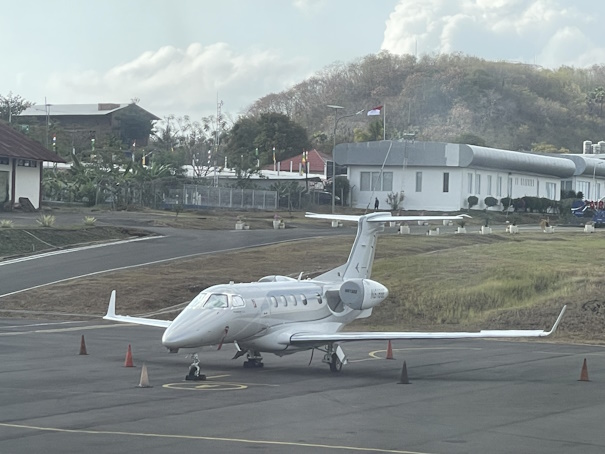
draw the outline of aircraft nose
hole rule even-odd
[[[166,330],[163,335],[162,340],[162,344],[169,349],[182,348],[192,348],[219,343],[223,335],[225,326],[220,317],[222,311],[206,311],[195,314],[189,313],[188,311],[180,314]]]

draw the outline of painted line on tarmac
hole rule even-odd
[[[32,290],[60,283],[68,282],[74,280],[112,272],[121,271],[129,269],[148,266],[173,261],[208,255],[232,252],[249,249],[292,242],[303,241],[320,238],[324,238],[326,236],[315,236],[313,237],[299,238],[286,240],[282,240],[263,243],[250,246],[244,246],[214,251],[197,253],[142,263],[98,271],[42,284],[4,294],[0,294],[0,298],[6,297]],[[151,237],[154,238],[165,238],[163,237]],[[0,262],[1,265],[7,262]]]
[[[0,332],[0,337],[5,336],[12,336],[32,334],[53,334],[67,332],[90,330],[99,329],[134,326],[130,324],[108,324],[106,325],[97,325],[77,327],[65,328],[47,329],[33,330],[14,332]]]
[[[474,350],[478,351],[483,349],[476,347],[416,347],[407,348],[393,349],[393,351],[412,351],[419,350],[423,351],[430,350]],[[361,362],[365,361],[382,360],[386,359],[386,349],[376,350],[368,352],[369,358],[358,359],[354,360],[348,360],[348,362],[353,363]],[[380,356],[378,355],[384,353],[384,356]]]
[[[199,381],[190,381],[174,383],[170,383],[162,385],[162,388],[184,390],[217,391],[222,391],[241,390],[256,386],[267,387],[278,387],[281,385],[258,383],[249,383],[233,382],[213,381],[216,379],[230,377],[229,373],[224,375],[207,376],[207,380]]]
[[[371,452],[401,454],[431,454],[426,452],[375,448],[340,445],[331,445],[315,443],[292,442],[272,440],[259,440],[239,438],[217,437],[194,435],[164,434],[154,433],[99,430],[73,429],[65,429],[27,425],[22,424],[0,423],[0,427],[37,431],[74,434],[99,435],[148,438],[171,439],[199,441],[224,442],[225,443],[292,447],[329,450],[336,450],[354,452]]]
[[[46,326],[63,325],[68,324],[85,323],[87,322],[79,321],[64,321],[62,322],[52,322],[32,324],[20,325],[18,325],[0,326],[0,330],[9,329],[29,328],[33,327],[42,326]]]
[[[8,265],[37,259],[51,256],[64,254],[86,250],[129,243],[154,239],[165,238],[165,236],[151,236],[147,237],[143,237],[98,244],[65,249],[32,255],[8,260],[4,261],[0,261],[0,266]]]

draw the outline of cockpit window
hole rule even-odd
[[[201,309],[206,301],[209,295],[210,294],[206,293],[202,292],[203,293],[198,294],[191,302],[188,307],[188,309]]]
[[[240,296],[235,295],[233,296],[232,297],[232,306],[235,307],[241,307],[245,306],[245,302],[244,301]]]
[[[206,308],[228,308],[228,296],[224,294],[211,294],[208,298],[203,307]]]

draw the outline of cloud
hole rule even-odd
[[[535,63],[547,67],[556,67],[562,65],[583,66],[605,62],[605,48],[600,46],[599,23],[604,19],[602,7],[564,0],[536,0],[529,2],[525,0],[400,0],[387,22],[382,49],[399,54],[427,54],[460,52],[494,60],[509,60]]]
[[[310,14],[310,15],[319,13],[326,6],[327,0],[293,0],[292,3],[295,8],[302,12],[306,14]]]
[[[225,43],[217,43],[205,46],[199,43],[192,43],[185,49],[169,46],[146,52],[129,61],[104,71],[57,72],[51,74],[47,89],[53,99],[72,99],[74,103],[128,102],[133,98],[139,98],[141,106],[159,116],[171,114],[186,115],[196,118],[216,112],[216,95],[225,102],[224,110],[234,113],[246,107],[260,97],[272,92],[278,92],[292,85],[301,78],[301,67],[306,66],[306,62],[296,58],[287,59],[275,52],[252,50],[245,53],[238,52]]]

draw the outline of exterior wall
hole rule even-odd
[[[361,172],[380,172],[380,166],[349,166],[348,175],[351,187],[351,205],[356,208],[374,207],[374,198],[378,197],[381,209],[386,210],[391,209],[387,203],[387,193],[404,191],[405,198],[400,207],[407,210],[457,211],[468,207],[468,196],[476,196],[480,203],[472,208],[477,209],[486,209],[485,198],[491,196],[499,200],[505,197],[518,198],[526,196],[545,197],[555,200],[560,200],[561,180],[557,177],[509,172],[505,169],[501,170],[452,167],[384,167],[384,172],[393,172],[392,191],[361,191]],[[444,172],[449,174],[448,192],[444,192]],[[421,184],[417,189],[417,173],[421,174]],[[493,209],[502,209],[500,204]]]
[[[37,167],[28,167],[16,166],[15,183],[15,195],[14,199],[17,203],[20,197],[25,197],[29,199],[32,204],[36,209],[40,209],[40,170],[41,162],[37,162]]]

